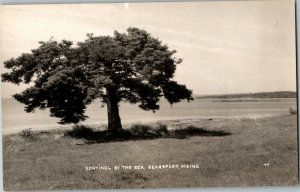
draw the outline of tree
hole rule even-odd
[[[50,108],[50,116],[60,118],[60,124],[75,123],[85,120],[87,117],[85,114],[86,106],[92,103],[95,99],[100,98],[103,106],[106,105],[108,114],[108,129],[113,132],[122,130],[121,120],[119,114],[119,103],[122,101],[134,104],[139,103],[139,107],[144,110],[150,110],[154,111],[159,109],[158,102],[163,95],[170,104],[177,103],[184,99],[192,100],[192,91],[173,80],[176,67],[182,60],[178,59],[173,56],[176,51],[170,51],[167,45],[163,45],[161,41],[153,37],[144,30],[136,28],[128,28],[126,33],[120,33],[115,31],[114,36],[104,36],[94,37],[93,34],[88,34],[86,40],[75,45],[71,41],[63,40],[59,42],[52,40],[45,42],[39,42],[40,46],[36,49],[31,50],[31,53],[25,53],[16,58],[13,58],[4,62],[4,67],[11,70],[7,73],[2,74],[2,81],[16,84],[23,83],[27,84],[32,83],[34,85],[19,93],[12,96],[17,100],[25,105],[25,112],[34,112],[35,108],[42,109]]]

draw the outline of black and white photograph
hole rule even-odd
[[[222,1],[125,3],[35,4],[0,6],[0,40],[3,182],[4,191],[78,190],[101,189],[181,188],[289,186],[298,185],[298,157],[296,31],[295,0]]]

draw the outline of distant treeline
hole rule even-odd
[[[255,99],[219,99],[221,100],[217,99],[216,100],[212,100],[212,102],[258,102],[261,100]]]
[[[216,99],[222,99],[241,98],[296,98],[297,96],[296,92],[288,91],[277,91],[275,92],[263,92],[251,93],[233,94],[214,95],[202,95],[204,96],[198,95],[194,97],[197,99],[209,99],[207,98]]]

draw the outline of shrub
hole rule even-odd
[[[76,138],[87,138],[94,137],[94,130],[92,128],[84,126],[85,125],[74,125],[72,129],[65,132],[65,135],[70,136]]]
[[[134,125],[130,127],[130,131],[133,135],[137,135],[144,134],[148,132],[153,128],[147,125],[138,124],[134,124]]]
[[[206,130],[205,129],[192,126],[189,126],[185,128],[170,130],[167,129],[167,125],[163,124],[158,124],[155,126],[139,124],[135,124],[127,129],[123,129],[117,132],[112,132],[109,130],[99,130],[88,127],[81,125],[76,125],[72,127],[74,128],[65,132],[65,136],[67,136],[79,139],[86,139],[88,144],[95,143],[100,143],[121,141],[140,140],[152,139],[165,138],[171,138],[184,139],[188,138],[192,136],[223,136],[230,135],[230,133],[222,131]]]
[[[148,125],[136,124],[131,127],[130,127],[129,131],[132,136],[138,136],[140,138],[146,138],[153,137],[151,138],[159,136],[152,127]]]
[[[161,123],[159,124],[158,125],[156,129],[158,130],[156,131],[163,132],[168,132],[167,125]]]
[[[129,131],[132,136],[135,137],[142,139],[153,138],[166,137],[170,134],[168,134],[167,126],[163,124],[158,124],[158,126],[157,127],[153,127],[149,125],[137,124],[136,124],[131,127],[130,127]]]
[[[38,136],[29,128],[30,129],[25,129],[18,133],[18,136],[24,139],[32,141],[36,141],[38,140]]]
[[[158,124],[158,126],[155,130],[155,132],[159,135],[163,137],[168,137],[169,136],[169,132],[167,128],[167,125],[163,124],[159,123],[161,124]]]

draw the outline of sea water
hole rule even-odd
[[[289,114],[289,107],[296,108],[296,98],[269,98],[267,99],[260,99],[238,100],[234,99],[230,100],[204,99],[196,99],[190,102],[185,101],[171,105],[165,100],[160,100],[160,110],[155,112],[142,110],[138,106],[127,103],[120,103],[120,114],[122,123],[137,123],[150,122],[162,120],[204,118],[217,118],[250,117],[255,118],[276,115]],[[60,120],[49,116],[49,110],[37,110],[33,113],[26,113],[24,110],[24,105],[11,98],[11,99],[2,99],[2,120],[3,134],[15,133],[25,129],[31,128],[33,130],[38,130],[56,128],[61,126],[57,123]],[[100,101],[96,101],[87,107],[86,114],[89,118],[82,123],[86,124],[107,124],[107,112],[106,107],[101,107]],[[70,127],[68,126],[62,126],[63,127]]]

